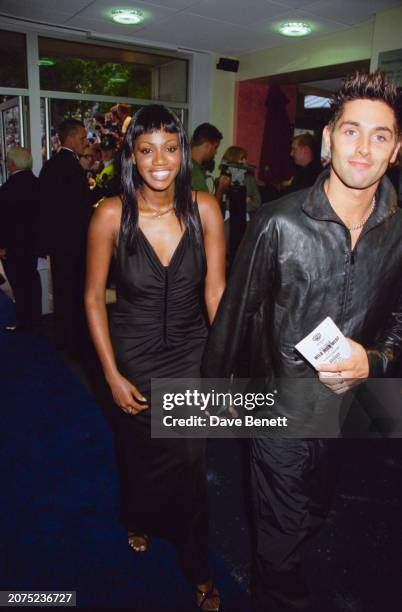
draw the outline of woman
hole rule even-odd
[[[121,518],[128,531],[128,542],[136,552],[146,552],[150,533],[165,536],[175,543],[184,572],[196,586],[196,604],[203,610],[217,610],[220,606],[219,595],[209,576],[207,564],[207,520],[205,452],[205,440],[150,439],[150,378],[199,378],[201,358],[207,334],[204,305],[211,324],[224,288],[224,243],[222,218],[216,200],[208,194],[191,192],[190,152],[183,127],[174,113],[160,104],[141,108],[133,118],[124,141],[122,156],[122,197],[106,198],[96,210],[89,229],[86,305],[90,331],[118,410],[116,421],[116,443],[122,490]],[[117,303],[113,313],[109,335],[104,296],[109,265],[113,254],[116,258]]]

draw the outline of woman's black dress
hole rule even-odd
[[[186,228],[168,266],[163,266],[151,245],[140,229],[135,254],[129,254],[121,232],[118,246],[116,266],[117,301],[111,318],[111,336],[119,372],[133,383],[146,398],[150,400],[151,378],[198,378],[200,374],[200,363],[207,335],[207,324],[204,313],[203,286],[206,270],[204,245],[191,237]],[[116,422],[116,444],[121,486],[121,520],[128,530],[139,534],[158,535],[169,538],[176,544],[184,570],[192,582],[201,583],[208,579],[207,556],[207,541],[208,537],[205,457],[205,441],[192,439],[151,439],[150,424],[150,407],[134,417],[118,410]]]

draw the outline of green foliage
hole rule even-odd
[[[102,63],[92,60],[70,57],[64,58],[55,58],[56,64],[50,67],[44,66],[40,67],[40,73],[41,89],[55,91],[74,92],[82,94],[91,94],[108,95],[118,97],[142,98],[147,99],[151,98],[152,88],[151,84],[152,78],[151,68],[128,64]],[[124,80],[124,82],[116,82],[116,80]]]

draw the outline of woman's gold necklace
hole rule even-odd
[[[156,208],[152,205],[142,196],[142,197],[147,205],[153,212],[153,214],[149,216],[151,217],[149,218],[155,219],[159,219],[164,216],[166,215],[174,209],[174,205],[173,204],[169,207],[166,210],[162,211]]]

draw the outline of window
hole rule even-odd
[[[0,30],[0,54],[1,58],[0,67],[0,86],[4,87],[27,88],[27,82],[26,49],[25,39],[25,35],[23,34]]]
[[[331,104],[332,100],[331,98],[323,97],[322,96],[306,95],[304,98],[304,108],[308,109],[319,108],[329,108]]]
[[[46,38],[39,38],[40,72],[40,85],[42,90],[66,92],[81,94],[97,94],[106,96],[160,100],[179,102],[187,102],[187,61],[149,53]]]

